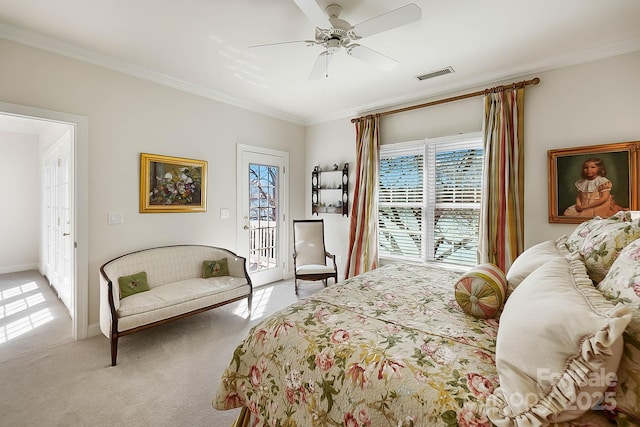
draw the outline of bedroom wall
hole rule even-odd
[[[163,86],[104,68],[5,40],[0,40],[0,55],[2,62],[0,73],[0,101],[88,117],[89,140],[88,217],[89,324],[97,324],[99,312],[98,269],[102,263],[120,254],[145,247],[183,243],[197,243],[214,245],[236,250],[236,145],[240,143],[289,152],[290,160],[289,178],[291,195],[304,194],[304,130],[301,126]],[[138,214],[139,192],[139,156],[142,152],[207,160],[209,169],[208,190],[208,210],[204,213],[170,213]],[[290,197],[290,217],[303,216],[304,206],[299,197]],[[124,224],[107,225],[107,214],[110,210],[124,213]],[[230,219],[220,219],[220,208],[230,209]]]
[[[547,150],[636,140],[640,139],[640,53],[633,53],[560,69],[537,73],[499,82],[489,82],[484,86],[411,103],[417,104],[538,76],[541,80],[540,85],[527,87],[525,101],[525,247],[572,232],[576,225],[548,224],[548,211]],[[482,129],[482,96],[393,115],[381,117],[381,143],[384,144],[477,131]],[[307,147],[306,170],[310,171],[314,164],[334,159],[351,162],[355,167],[355,130],[348,118],[309,126],[304,130]],[[324,214],[327,224],[328,244],[345,258],[348,246],[349,222]],[[305,193],[305,210],[310,215],[310,195],[308,189]],[[310,188],[310,173],[307,173],[306,188]]]
[[[0,131],[0,169],[4,178],[0,216],[0,274],[10,272],[37,268],[39,249],[39,237],[38,233],[40,220],[38,209],[39,180],[38,169],[38,137],[33,134]]]

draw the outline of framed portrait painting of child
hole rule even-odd
[[[597,216],[606,218],[622,210],[638,210],[638,193],[640,189],[638,183],[638,166],[640,154],[640,141],[628,142],[578,147],[548,151],[549,187],[549,223],[579,223]]]

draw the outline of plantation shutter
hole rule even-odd
[[[382,147],[380,158],[379,199],[379,249],[381,255],[417,260],[424,260],[423,229],[424,203],[424,145],[421,141],[419,144],[396,144],[392,147]]]
[[[416,142],[381,146],[380,161],[379,204],[379,252],[382,257],[470,266],[476,264],[482,181],[483,153],[481,136],[474,134]]]
[[[471,266],[475,265],[477,257],[477,241],[480,211],[483,156],[483,151],[479,141],[435,144],[434,176],[433,185],[429,186],[430,193],[428,197],[432,202],[433,209],[429,209],[429,224],[433,227],[429,244],[428,260]]]

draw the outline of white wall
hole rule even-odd
[[[354,172],[356,167],[355,158],[355,127],[346,119],[320,125],[308,126],[305,131],[306,151],[305,171],[307,171],[304,188],[304,209],[305,217],[315,219],[319,217],[325,220],[325,241],[326,249],[339,257],[338,267],[339,279],[344,278],[344,268],[346,264],[346,256],[348,248],[350,218],[351,214],[351,203],[349,207],[349,217],[337,214],[321,214],[312,217],[311,210],[311,171],[315,165],[325,168],[337,163],[342,166],[345,162],[349,162],[349,197],[353,197],[353,192],[355,176]]]
[[[0,194],[0,273],[5,273],[33,269],[37,269],[39,252],[39,231],[40,219],[38,207],[39,203],[38,142],[37,135],[0,131],[0,170],[3,178]]]
[[[548,209],[547,150],[570,147],[640,140],[640,52],[571,67],[529,75],[503,82],[490,82],[485,86],[450,95],[471,92],[500,84],[540,77],[540,84],[526,88],[525,102],[525,247],[570,233],[576,225],[548,224]],[[381,117],[381,143],[385,144],[425,138],[437,137],[482,130],[483,103],[482,96],[387,116]],[[305,134],[307,149],[306,158],[307,184],[305,213],[310,216],[310,170],[319,162],[350,161],[355,167],[355,130],[348,118],[307,127]],[[349,223],[324,213],[330,245],[338,255],[346,256],[348,245]],[[426,99],[413,104],[436,100]]]
[[[88,218],[89,324],[97,323],[99,310],[98,271],[100,265],[111,258],[130,251],[151,246],[184,243],[210,244],[236,250],[236,143],[270,148],[290,152],[289,180],[292,195],[302,195],[304,179],[304,130],[302,126],[258,114],[65,57],[0,39],[0,55],[2,62],[0,85],[0,101],[89,117],[89,171]],[[204,213],[167,213],[139,214],[139,156],[141,152],[208,160],[208,210]],[[290,197],[290,217],[302,216],[305,208],[301,197]],[[125,224],[107,225],[108,211],[123,211]],[[230,219],[220,220],[220,208],[230,209]]]

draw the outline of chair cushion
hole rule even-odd
[[[322,274],[329,274],[337,272],[333,267],[334,266],[330,266],[319,264],[307,264],[309,265],[298,266],[296,270],[296,275]]]
[[[121,318],[141,313],[150,312],[177,305],[184,302],[200,299],[211,295],[215,295],[231,289],[239,288],[247,283],[246,278],[240,278],[229,276],[210,278],[208,279],[198,278],[190,279],[161,286],[152,288],[149,292],[139,293],[123,300],[118,310],[118,316]]]
[[[294,222],[294,248],[297,265],[324,264],[326,260],[323,231],[323,224],[322,220],[314,221],[298,221]]]

